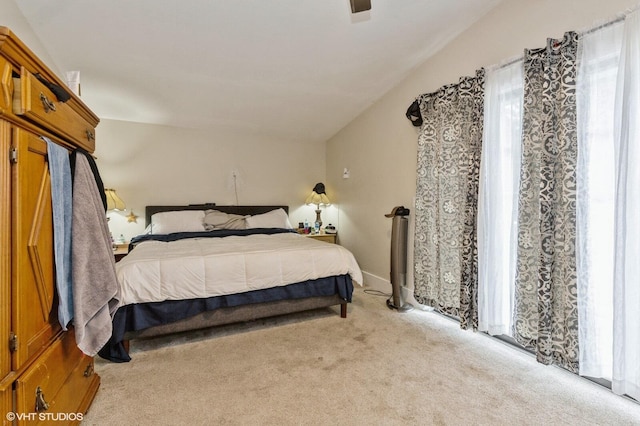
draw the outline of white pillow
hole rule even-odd
[[[281,208],[262,214],[250,216],[245,219],[247,229],[254,228],[281,228],[292,229],[287,213]]]
[[[185,210],[181,211],[172,211],[156,213],[151,216],[151,234],[165,234],[181,232],[191,232],[204,231],[203,218],[204,220],[204,210]]]

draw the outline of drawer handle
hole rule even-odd
[[[94,141],[95,139],[95,134],[90,130],[86,130],[86,136],[88,141]]]
[[[56,107],[54,103],[47,98],[43,93],[40,93],[40,99],[43,105],[45,112],[45,113],[49,113],[51,111],[56,111]]]
[[[45,411],[49,409],[49,405],[46,401],[43,394],[42,389],[38,386],[36,390],[36,401],[35,408],[36,412]]]
[[[92,376],[94,372],[93,363],[89,363],[91,364],[88,364],[83,374],[85,376],[83,377],[88,377]]]

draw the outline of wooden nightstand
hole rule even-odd
[[[317,240],[326,242],[334,244],[336,244],[337,240],[337,234],[331,234],[321,233],[319,234],[304,234],[306,237],[313,238]]]
[[[114,253],[115,261],[116,262],[120,261],[120,260],[128,254],[128,251],[129,243],[122,243],[124,244],[119,244],[115,245],[115,248],[113,252]]]

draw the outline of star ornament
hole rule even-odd
[[[133,211],[131,211],[127,217],[128,224],[129,223],[137,223],[138,216],[133,213]]]

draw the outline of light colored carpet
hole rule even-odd
[[[113,364],[96,358],[96,371],[102,376],[102,385],[82,424],[91,425],[135,424],[145,425],[441,425],[640,425],[640,404],[613,394],[607,389],[558,368],[541,365],[531,356],[485,335],[460,330],[457,323],[433,313],[417,311],[401,314],[386,308],[385,299],[356,290],[347,319],[341,319],[336,308],[182,334],[172,339],[163,338],[132,341],[132,362],[124,364]]]

